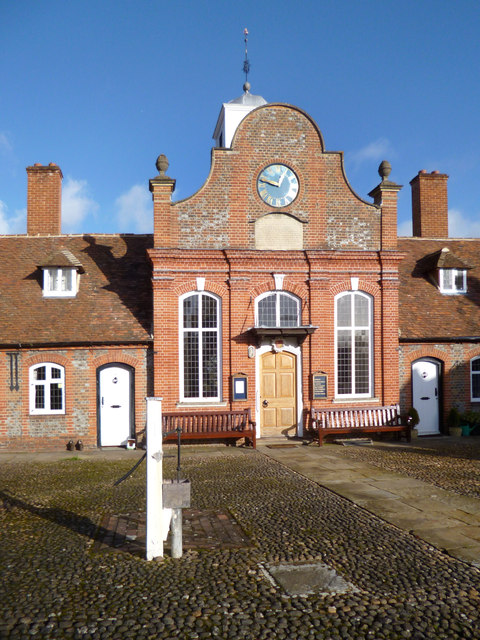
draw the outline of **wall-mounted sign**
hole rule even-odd
[[[316,372],[318,373],[313,374],[312,385],[313,395],[313,399],[322,399],[327,398],[327,374],[320,372]]]
[[[232,390],[233,400],[247,400],[247,375],[240,373],[232,375]]]

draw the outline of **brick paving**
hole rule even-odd
[[[252,546],[251,540],[231,515],[225,511],[190,509],[182,509],[183,550],[195,550],[204,549],[208,550],[233,549]],[[93,548],[96,552],[108,548],[145,558],[146,530],[146,512],[133,512],[119,515],[108,514],[103,517],[96,533]],[[171,536],[165,543],[165,549],[168,555],[171,549]]]

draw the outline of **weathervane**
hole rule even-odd
[[[243,71],[245,74],[245,83],[244,87],[245,91],[248,91],[249,87],[248,82],[248,74],[250,70],[250,63],[248,59],[248,37],[249,33],[247,28],[245,28],[244,31],[245,53],[245,59],[243,65]]]

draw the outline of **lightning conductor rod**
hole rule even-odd
[[[245,79],[244,89],[247,93],[250,87],[248,81],[248,74],[250,70],[250,63],[248,59],[248,37],[249,33],[247,28],[245,28],[244,31],[245,53],[245,57],[243,65],[243,71],[245,74]]]

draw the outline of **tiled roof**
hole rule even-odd
[[[399,238],[398,243],[399,251],[404,252],[406,256],[400,265],[399,327],[401,340],[416,339],[433,339],[437,338],[452,339],[464,337],[480,337],[480,239],[440,240],[433,240],[418,238]],[[446,268],[454,268],[467,269],[467,294],[447,295],[441,293],[428,274],[431,268],[442,266]],[[442,248],[449,248],[449,254],[444,253],[443,257],[446,261],[439,265]]]
[[[146,251],[154,243],[151,235],[67,235],[51,237],[0,236],[0,345],[17,345],[114,343],[149,341],[152,326],[151,268]],[[47,266],[52,259],[56,266],[77,266],[80,273],[79,290],[75,298],[45,298],[42,291],[43,277],[41,266]],[[63,262],[58,260],[63,255]]]

